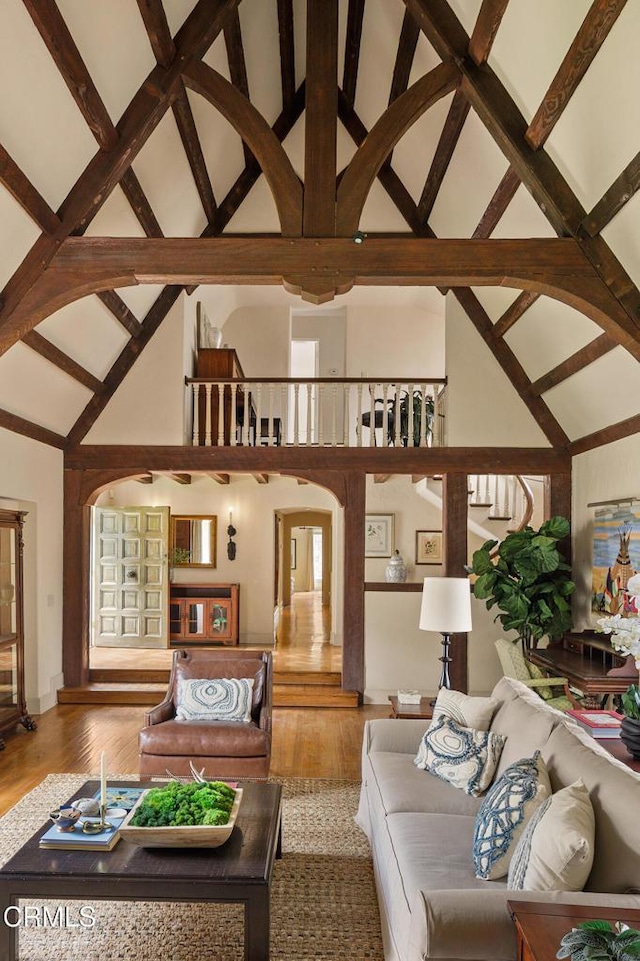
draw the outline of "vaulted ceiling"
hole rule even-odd
[[[237,300],[250,299],[248,284],[277,284],[283,299],[300,296],[314,303],[376,296],[380,285],[428,286],[451,291],[530,409],[551,444],[576,453],[640,431],[640,115],[639,0],[310,0],[4,0],[0,6],[0,389],[0,425],[62,449],[82,441],[179,296],[205,283],[239,284]]]

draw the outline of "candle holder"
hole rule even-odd
[[[114,830],[114,825],[106,820],[106,805],[101,805],[100,808],[99,820],[84,821],[82,827],[83,833],[90,834],[97,834]]]

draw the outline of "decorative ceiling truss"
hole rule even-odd
[[[276,282],[318,304],[350,289],[354,282],[433,284],[452,291],[553,446],[577,453],[640,430],[640,417],[632,417],[571,443],[542,396],[619,345],[640,361],[640,293],[600,234],[640,187],[640,152],[622,171],[590,212],[586,212],[543,146],[625,6],[625,0],[594,0],[530,124],[487,61],[509,0],[483,0],[470,37],[445,0],[401,0],[403,14],[386,109],[368,131],[356,110],[366,0],[348,0],[342,80],[338,83],[338,0],[306,0],[306,79],[297,86],[293,0],[276,0],[282,111],[271,125],[252,104],[238,0],[199,0],[175,36],[171,34],[162,0],[136,0],[156,63],[115,125],[55,0],[22,0],[99,148],[56,212],[0,144],[0,181],[42,232],[2,292],[0,304],[0,354],[19,340],[94,394],[66,437],[2,410],[0,425],[61,449],[80,444],[180,295],[204,282]],[[508,165],[469,240],[438,240],[429,222],[470,112],[474,110],[504,155]],[[198,239],[168,240],[131,165],[169,109],[173,115],[207,225]],[[504,338],[543,293],[576,307],[601,326],[603,333],[532,382]],[[97,378],[34,329],[41,320],[70,301],[94,293],[127,333],[128,341],[103,380]],[[216,200],[188,90],[198,94],[223,115],[243,140],[244,167],[224,198]],[[417,202],[394,168],[393,151],[403,136],[433,104],[451,94],[451,102]],[[530,192],[560,240],[507,241],[490,239],[522,184]],[[262,173],[272,191],[282,236],[221,236]],[[140,240],[83,238],[86,229],[118,184],[146,236]],[[377,178],[406,223],[409,232],[391,237],[369,233],[365,245],[352,246],[370,190]],[[494,324],[471,288],[485,284],[515,286],[523,291]],[[135,283],[167,284],[144,317],[138,318],[114,289]],[[282,143],[305,111],[304,184],[298,178]],[[410,83],[421,33],[442,62]],[[339,123],[347,130],[357,148],[348,165],[335,177]],[[231,82],[202,60],[218,37],[224,42]],[[227,474],[214,474],[217,483],[228,483]]]

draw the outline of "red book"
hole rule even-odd
[[[589,710],[571,709],[564,713],[573,718],[581,728],[596,738],[614,738],[620,736],[620,727],[624,715],[612,710]]]

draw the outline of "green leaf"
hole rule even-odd
[[[479,599],[484,599],[489,597],[495,582],[495,576],[493,572],[481,574],[474,583],[472,587],[474,596]]]
[[[474,552],[472,560],[472,572],[478,575],[481,575],[493,570],[493,563],[490,557],[490,552],[482,548]]]
[[[554,538],[559,540],[568,536],[570,532],[570,526],[569,522],[566,518],[559,516],[555,516],[542,524],[540,528],[540,533]]]

